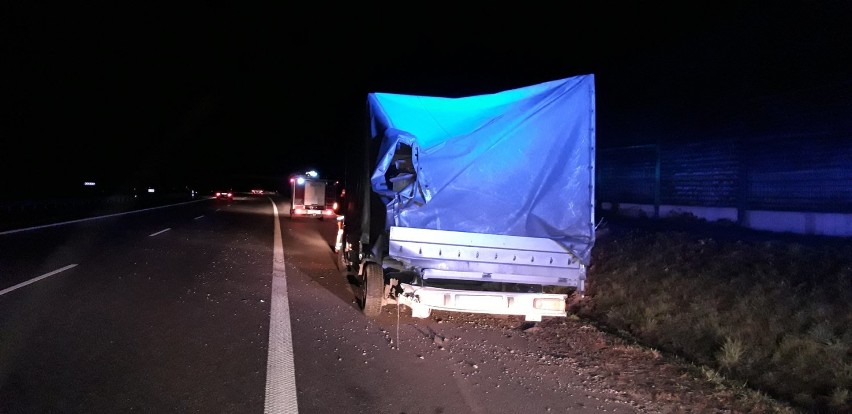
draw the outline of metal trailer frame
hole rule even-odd
[[[420,285],[391,281],[391,286],[399,285],[396,301],[410,307],[414,317],[427,318],[433,310],[525,316],[526,321],[540,321],[544,316],[565,317],[568,294],[535,292],[514,292],[473,289],[451,289],[429,286],[430,281],[448,280],[487,283],[507,283],[528,285],[573,287],[578,294],[584,293],[586,268],[572,253],[552,239],[398,227],[392,226],[389,234],[388,257],[401,263],[407,271],[416,273],[421,281]]]

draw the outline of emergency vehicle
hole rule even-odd
[[[315,171],[309,171],[305,173],[294,174],[290,176],[291,194],[290,218],[309,217],[318,218],[322,219],[336,217],[336,211],[338,207],[336,200],[336,194],[337,182],[332,180],[321,179]]]

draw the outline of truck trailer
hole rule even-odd
[[[413,317],[428,318],[433,310],[522,316],[529,321],[539,321],[544,317],[565,317],[569,297],[582,297],[595,236],[594,215],[595,113],[594,75],[587,74],[489,94],[451,98],[374,92],[367,95],[365,137],[347,152],[344,216],[339,254],[340,264],[358,280],[357,299],[367,317],[377,317],[386,303],[409,306]]]

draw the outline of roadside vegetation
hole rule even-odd
[[[575,309],[579,316],[596,320],[608,328],[634,338],[645,345],[683,357],[701,367],[700,372],[711,381],[724,381],[789,402],[807,412],[852,413],[852,245],[852,239],[802,236],[750,232],[732,225],[719,225],[688,217],[661,220],[637,219],[604,222],[594,249],[586,299]]]

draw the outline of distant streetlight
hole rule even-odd
[[[84,186],[95,186],[96,184],[95,182],[87,181],[85,183],[84,181]]]

